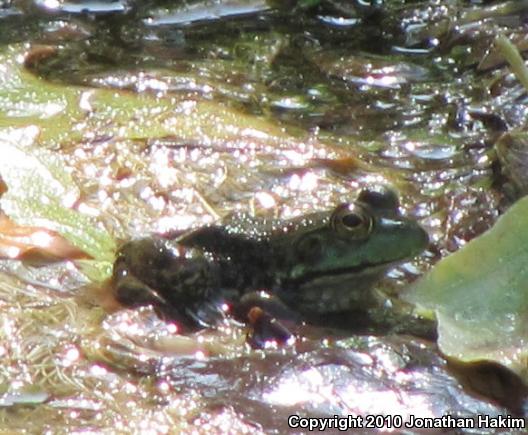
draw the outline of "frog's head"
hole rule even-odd
[[[300,226],[287,249],[289,258],[285,261],[289,264],[286,280],[299,285],[325,277],[334,277],[338,275],[354,275],[361,281],[361,277],[378,276],[394,264],[409,259],[423,251],[428,243],[428,235],[416,221],[400,215],[398,199],[395,193],[389,190],[378,191],[366,190],[361,192],[354,203],[342,204],[329,213],[304,217],[305,225]]]

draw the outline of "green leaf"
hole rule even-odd
[[[19,224],[40,227],[59,233],[74,245],[98,261],[111,261],[115,251],[115,244],[112,237],[92,218],[70,208],[79,197],[79,190],[70,176],[64,169],[65,165],[61,160],[61,156],[46,150],[15,145],[12,141],[18,133],[26,134],[29,128],[16,131],[12,131],[10,136],[0,134],[0,149],[3,156],[0,162],[0,174],[9,188],[1,200],[2,210]]]
[[[439,347],[448,356],[466,362],[485,360],[495,361],[515,371],[528,382],[528,369],[526,362],[528,345],[528,197],[524,197],[512,206],[497,222],[492,229],[470,242],[457,252],[445,258],[429,273],[404,295],[404,299],[417,305],[419,310],[434,310],[438,321]]]

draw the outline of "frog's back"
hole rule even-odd
[[[219,223],[213,225],[191,230],[179,236],[176,241],[185,246],[200,248],[217,255],[238,257],[243,256],[251,258],[252,252],[258,257],[269,255],[279,255],[274,248],[278,245],[282,245],[293,236],[315,225],[319,226],[327,222],[327,213],[316,213],[287,220],[272,218],[255,217],[245,213],[235,213],[228,216]]]

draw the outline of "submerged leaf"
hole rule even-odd
[[[439,262],[435,268],[404,295],[405,299],[417,305],[420,310],[434,310],[438,321],[439,346],[446,355],[465,362],[488,360],[502,364],[520,375],[528,382],[528,372],[526,364],[528,345],[528,196],[515,203],[497,222],[493,228],[458,251]]]
[[[71,208],[79,196],[79,191],[69,174],[64,169],[64,165],[59,155],[46,150],[14,145],[13,140],[17,133],[22,133],[20,138],[28,140],[24,135],[29,128],[11,132],[11,136],[7,135],[0,135],[0,146],[3,156],[0,166],[0,173],[8,188],[1,201],[3,211],[19,224],[42,228],[59,233],[75,246],[97,260],[110,260],[114,254],[115,246],[112,238],[103,228],[98,228],[93,219]]]
[[[513,130],[502,135],[496,142],[495,147],[501,170],[501,174],[507,181],[511,183],[514,192],[514,196],[521,196],[528,193],[528,136],[526,132]]]
[[[45,402],[49,397],[47,393],[43,391],[37,391],[33,392],[27,392],[7,393],[0,397],[0,407],[11,407],[17,405],[37,405]]]
[[[528,90],[528,70],[520,53],[516,46],[507,38],[502,35],[497,37],[496,42],[500,52],[508,62],[512,71],[524,87]]]

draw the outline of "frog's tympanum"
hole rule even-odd
[[[397,197],[393,192],[366,190],[361,193],[355,202],[342,204],[330,211],[313,213],[289,220],[263,220],[235,214],[221,224],[191,230],[172,239],[154,237],[130,241],[120,248],[114,267],[112,282],[116,297],[122,303],[129,306],[152,304],[159,312],[188,326],[212,326],[218,321],[221,305],[231,306],[236,314],[239,307],[251,308],[254,304],[266,311],[267,304],[287,317],[292,313],[299,313],[302,318],[308,319],[330,313],[351,310],[360,302],[364,293],[392,266],[419,254],[428,244],[427,234],[416,222],[401,215]]]

